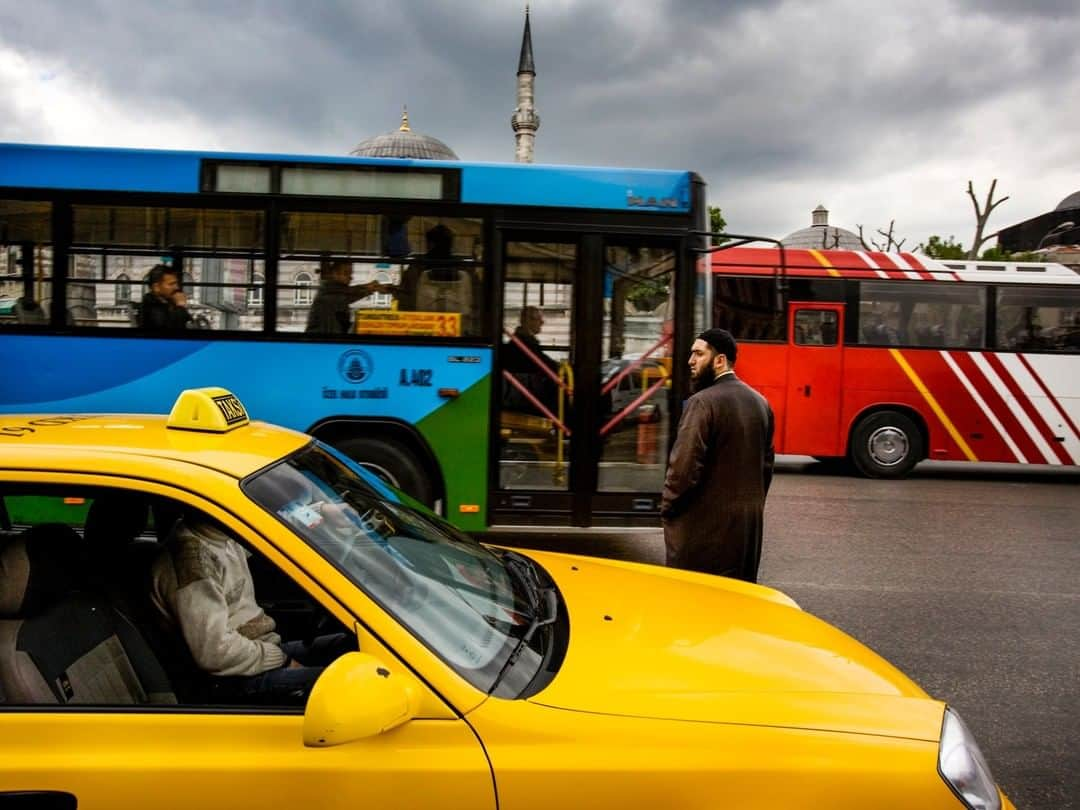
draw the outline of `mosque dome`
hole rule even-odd
[[[1055,211],[1063,211],[1076,209],[1080,209],[1080,190],[1069,195],[1060,202],[1055,209]]]
[[[851,231],[828,224],[828,211],[820,204],[812,213],[812,225],[789,234],[781,240],[784,247],[806,249],[829,249],[862,250],[864,246],[859,236]]]
[[[390,158],[401,158],[425,160],[459,160],[458,156],[446,144],[434,137],[411,131],[409,124],[407,111],[403,111],[402,122],[398,130],[368,138],[362,141],[349,153],[354,156]]]

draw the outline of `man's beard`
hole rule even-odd
[[[691,388],[695,393],[709,387],[715,381],[716,377],[715,368],[711,365],[707,365],[700,373],[697,377],[691,377]]]

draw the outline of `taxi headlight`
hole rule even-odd
[[[973,737],[958,715],[946,707],[939,747],[939,771],[945,780],[970,810],[1000,810],[1001,806],[999,793],[989,768]]]

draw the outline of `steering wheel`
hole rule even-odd
[[[311,621],[303,636],[302,640],[304,644],[310,647],[316,637],[327,634],[324,632],[330,628],[335,618],[324,608],[318,605]]]

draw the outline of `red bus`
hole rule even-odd
[[[768,398],[776,414],[776,446],[779,453],[849,459],[858,471],[869,477],[902,477],[923,459],[1066,465],[1080,465],[1080,273],[1060,264],[935,260],[907,253],[825,250],[771,249],[735,247],[711,253],[711,284],[705,285],[705,309],[714,325],[730,329],[739,342],[738,374]]]

